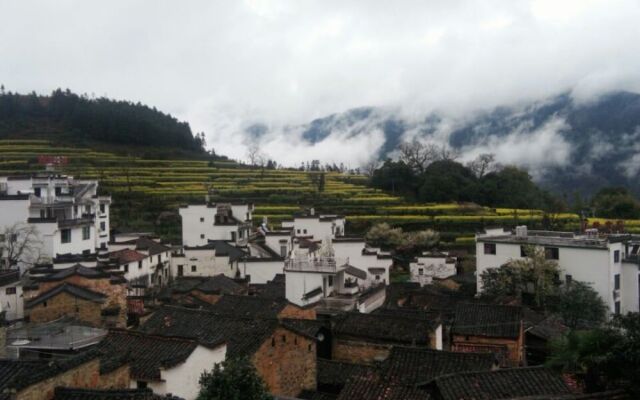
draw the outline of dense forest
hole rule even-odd
[[[142,104],[103,98],[90,98],[86,95],[79,95],[67,90],[56,89],[50,96],[40,96],[35,93],[26,95],[6,92],[2,86],[0,90],[0,138],[8,138],[16,136],[27,139],[27,135],[64,133],[75,142],[101,142],[122,145],[169,147],[198,152],[204,151],[205,142],[203,133],[193,134],[188,123],[179,121],[173,116]]]

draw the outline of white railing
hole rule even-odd
[[[319,257],[317,258],[302,257],[285,260],[285,270],[292,271],[311,272],[315,272],[336,273],[338,269],[339,261],[332,257]]]

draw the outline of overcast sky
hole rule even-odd
[[[581,100],[612,89],[639,90],[640,84],[640,2],[636,0],[442,1],[327,1],[202,0],[176,1],[0,0],[0,82],[10,91],[47,93],[60,86],[78,92],[143,102],[187,120],[195,131],[204,131],[217,152],[243,159],[247,140],[241,131],[249,124],[262,121],[281,134],[270,135],[263,149],[286,164],[307,157],[353,162],[353,152],[367,153],[381,145],[380,135],[375,133],[354,142],[343,143],[339,134],[331,141],[312,148],[283,134],[281,128],[364,105],[392,108],[409,116],[422,116],[435,109],[458,116],[471,110],[540,99],[568,90]]]

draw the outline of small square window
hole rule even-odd
[[[202,217],[200,217],[200,222],[203,223],[204,222],[204,218]]]
[[[418,274],[421,275],[425,274],[424,273],[424,269],[423,268],[419,268],[418,270]]]
[[[491,255],[495,255],[496,253],[496,244],[494,243],[485,243],[484,246],[484,254]]]
[[[196,265],[192,265],[191,268],[191,272],[195,272],[197,271],[197,267]]]
[[[7,288],[6,289],[6,293],[7,295],[11,295],[16,294],[16,287],[9,287]]]
[[[203,235],[202,233],[200,236],[201,239],[204,239],[205,237],[204,233]]]
[[[548,260],[559,260],[559,248],[553,247],[545,247],[545,258]]]
[[[70,243],[71,241],[71,230],[69,229],[63,229],[60,231],[61,235],[61,243]]]

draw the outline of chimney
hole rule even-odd
[[[525,238],[528,236],[527,227],[526,225],[516,226],[515,234],[517,238]]]

